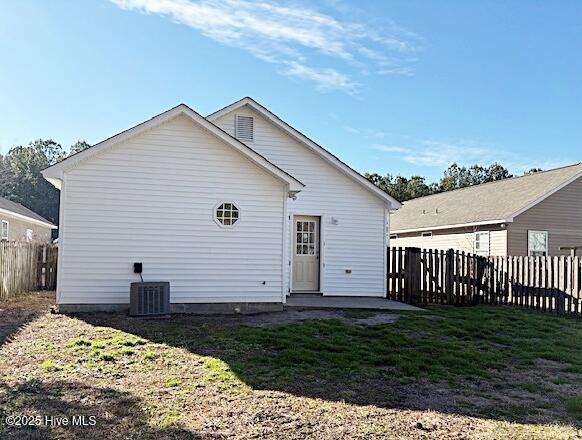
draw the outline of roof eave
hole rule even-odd
[[[453,224],[434,226],[425,226],[416,228],[402,229],[394,229],[389,232],[393,233],[409,233],[418,232],[439,230],[450,229],[455,229],[474,226],[496,225],[499,224],[509,223],[513,222],[513,218],[507,218],[505,219],[498,219],[463,223],[457,224]]]
[[[52,229],[56,229],[59,228],[55,225],[47,221],[43,221],[27,216],[23,214],[16,213],[7,209],[4,209],[0,208],[0,212],[4,213],[7,215],[17,218],[17,219],[40,225]]]
[[[338,158],[297,130],[250,97],[245,97],[207,116],[208,121],[214,121],[222,116],[246,105],[247,105],[305,146],[317,154],[325,159],[337,169],[358,183],[366,189],[384,201],[389,209],[395,210],[400,208],[402,204],[387,193],[369,181]]]
[[[224,131],[186,105],[181,104],[173,108],[135,126],[119,133],[50,167],[42,171],[43,177],[60,190],[64,172],[87,160],[103,151],[129,139],[182,114],[187,116],[202,127],[231,146],[251,161],[279,180],[289,185],[289,189],[296,192],[300,191],[305,187],[303,183],[272,163],[248,146]]]

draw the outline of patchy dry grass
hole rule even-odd
[[[489,439],[582,438],[582,353],[579,348],[582,331],[581,321],[504,308],[431,308],[428,314],[402,313],[397,323],[362,327],[339,320],[314,320],[273,327],[249,327],[247,317],[207,317],[179,316],[169,320],[131,319],[122,314],[54,315],[47,313],[50,297],[35,296],[3,305],[0,342],[0,438],[31,439],[127,439],[310,438]],[[34,426],[15,428],[4,424],[6,414],[37,416],[96,416],[96,426]],[[348,316],[369,317],[371,312],[354,311]]]

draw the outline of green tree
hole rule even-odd
[[[11,149],[0,161],[0,195],[25,206],[54,223],[58,222],[59,191],[42,177],[41,171],[46,168],[63,159],[65,155],[61,145],[50,139],[46,140],[38,139],[25,146],[18,146]]]
[[[394,177],[388,174],[386,176],[382,176],[376,173],[370,174],[366,173],[365,177],[399,201],[405,201],[413,198],[422,197],[433,193],[435,189],[434,185],[427,185],[424,178],[420,176],[413,176],[410,178],[399,176]]]
[[[69,156],[80,152],[92,146],[83,140],[82,141],[78,141],[74,144],[72,145],[70,149]]]
[[[438,186],[439,191],[448,191],[473,185],[480,184],[512,177],[508,170],[498,163],[494,163],[488,167],[484,167],[476,164],[469,167],[464,167],[454,163],[444,172],[445,173]]]
[[[469,167],[460,166],[454,162],[445,172],[439,183],[427,183],[425,178],[417,175],[407,178],[399,175],[395,177],[389,174],[382,176],[376,173],[366,173],[365,177],[385,191],[393,197],[400,201],[404,201],[433,194],[439,192],[449,191],[473,185],[480,184],[512,177],[508,170],[498,163],[494,163],[487,167],[476,164]]]

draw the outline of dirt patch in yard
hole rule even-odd
[[[573,336],[579,331],[576,321],[550,321],[517,311],[515,324],[511,313],[475,309],[431,311],[444,319],[430,320],[401,313],[397,322],[358,326],[356,321],[379,316],[373,313],[335,312],[330,315],[287,315],[289,322],[281,322],[282,315],[214,317],[180,316],[165,321],[128,318],[123,314],[53,315],[47,312],[51,298],[37,296],[2,308],[21,308],[25,303],[39,313],[17,328],[0,348],[0,439],[248,439],[354,439],[486,439],[497,438],[534,439],[582,439],[574,401],[567,411],[565,398],[582,394],[580,361],[564,338],[554,341],[554,351],[542,351],[547,342],[537,328]],[[96,416],[95,426],[66,426],[10,427],[5,424],[5,415]],[[534,339],[526,339],[528,351],[516,350],[505,335],[524,343],[523,325],[531,327]],[[23,312],[13,311],[1,316],[21,317]]]
[[[0,301],[0,347],[13,336],[19,329],[40,316],[47,313],[54,300],[54,292],[33,292],[4,302]]]

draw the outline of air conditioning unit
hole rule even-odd
[[[132,282],[130,290],[130,316],[153,316],[166,315],[170,314],[170,282]]]

